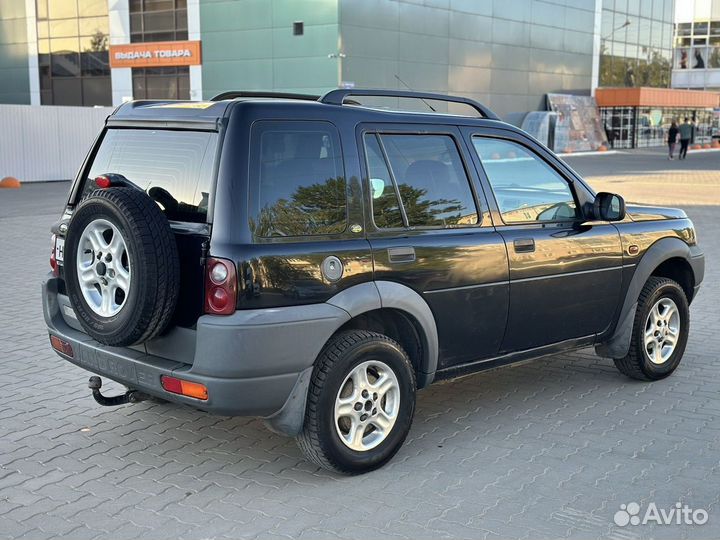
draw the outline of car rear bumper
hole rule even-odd
[[[330,335],[349,318],[348,312],[327,304],[260,310],[241,311],[231,316],[201,316],[195,329],[194,354],[190,354],[192,364],[177,359],[188,360],[187,351],[177,351],[177,355],[172,355],[172,347],[165,347],[160,355],[147,353],[152,347],[112,347],[101,344],[80,330],[77,322],[73,323],[67,297],[58,293],[58,278],[50,277],[42,285],[43,310],[49,334],[69,343],[72,348],[72,356],[55,351],[64,359],[91,372],[107,377],[133,389],[174,402],[186,404],[215,414],[270,417],[274,415],[293,399],[298,384],[307,380],[307,374],[325,341],[322,336]],[[168,392],[160,385],[163,374],[205,385],[208,391],[208,400],[200,400]]]

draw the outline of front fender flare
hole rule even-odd
[[[599,356],[618,359],[625,357],[628,353],[630,346],[635,315],[638,304],[638,299],[643,287],[656,268],[665,261],[674,258],[684,258],[694,268],[692,261],[693,254],[690,246],[678,238],[663,238],[654,243],[644,254],[638,264],[626,292],[624,301],[618,317],[618,322],[612,335],[608,340],[595,346],[595,351]]]

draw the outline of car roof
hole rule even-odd
[[[143,100],[127,102],[119,106],[108,119],[107,126],[190,127],[197,129],[217,130],[223,118],[240,111],[252,110],[256,118],[264,114],[276,119],[285,114],[294,120],[306,113],[310,118],[331,120],[335,118],[370,123],[417,123],[455,125],[481,125],[501,127],[513,130],[519,129],[503,122],[488,109],[473,101],[465,98],[435,94],[379,90],[375,91],[367,90],[349,91],[335,90],[321,97],[302,94],[247,92],[226,92],[217,96],[218,100],[196,101],[158,100]],[[402,97],[422,101],[427,107],[431,107],[427,100],[448,101],[463,104],[475,109],[481,116],[471,116],[444,112],[407,110],[366,105],[346,98],[356,92],[363,96]]]

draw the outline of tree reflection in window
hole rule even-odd
[[[260,209],[255,234],[262,237],[286,236],[321,235],[343,232],[345,228],[346,216],[346,183],[344,177],[340,176],[306,186],[299,186],[289,199],[281,198],[271,205],[267,205]]]
[[[462,161],[452,138],[444,135],[395,134],[385,135],[368,134],[365,138],[367,159],[373,203],[373,214],[375,223],[379,228],[414,227],[455,227],[477,223],[477,212]],[[404,223],[397,198],[398,191],[406,219]],[[393,178],[398,185],[396,193]]]
[[[251,143],[250,184],[251,207],[250,212],[250,227],[257,237],[288,237],[335,234],[343,232],[346,228],[347,218],[347,187],[344,173],[339,138],[336,130],[331,123],[307,121],[261,121],[254,124]]]

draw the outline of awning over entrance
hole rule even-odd
[[[595,97],[599,107],[662,107],[685,108],[715,108],[720,107],[720,93],[704,91],[662,88],[634,87],[632,88],[597,88]]]

